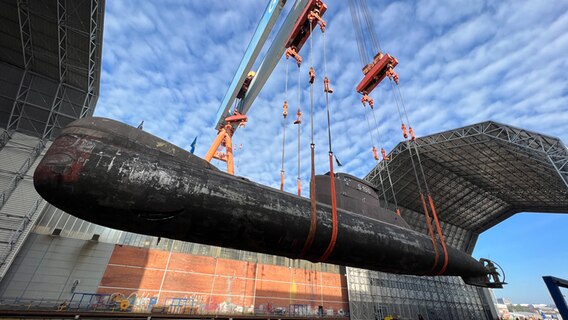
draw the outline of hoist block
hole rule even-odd
[[[310,0],[304,10],[299,17],[286,43],[285,47],[288,48],[293,46],[296,47],[296,51],[299,52],[304,44],[307,40],[312,30],[318,25],[317,21],[312,21],[311,31],[310,28],[310,21],[309,17],[312,12],[317,13],[320,18],[324,13],[327,9],[327,5],[320,0]]]
[[[395,68],[398,63],[397,59],[389,54],[384,55],[380,54],[376,58],[371,64],[365,67],[363,71],[365,75],[361,82],[357,85],[356,89],[358,93],[365,94],[369,94],[387,75],[387,70]]]

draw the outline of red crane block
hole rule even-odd
[[[306,7],[299,17],[285,45],[286,48],[295,47],[296,52],[299,52],[311,33],[310,26],[310,18],[315,21],[312,22],[312,31],[319,23],[321,28],[325,28],[325,22],[321,18],[327,9],[327,5],[320,0],[310,0]]]
[[[388,71],[394,69],[398,63],[397,59],[389,54],[381,55],[383,54],[378,54],[373,62],[365,67],[363,70],[365,76],[357,86],[356,89],[359,93],[363,94],[368,94],[387,76]]]

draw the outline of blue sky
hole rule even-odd
[[[368,1],[382,49],[397,57],[402,90],[411,122],[418,137],[490,119],[568,140],[568,10],[568,1],[531,0],[527,1],[441,0],[403,1]],[[187,149],[195,136],[199,136],[195,154],[203,157],[214,137],[215,114],[266,5],[265,1],[131,1],[106,2],[101,91],[95,115],[112,118],[134,125],[145,120],[145,130]],[[517,302],[551,302],[540,276],[549,274],[568,278],[567,234],[568,216],[523,214],[512,218],[482,235],[474,253],[476,257],[487,256],[499,262],[508,271],[509,286],[495,295],[509,297]],[[335,92],[331,97],[333,149],[344,165],[341,170],[362,178],[375,164],[370,151],[372,144],[359,100],[354,88],[362,76],[348,4],[346,0],[328,0],[326,42],[328,74]],[[244,148],[237,150],[237,174],[276,188],[279,184],[282,132],[282,104],[284,99],[285,60],[283,57],[248,114],[249,124],[235,133],[234,142]],[[385,82],[372,95],[376,102],[376,115],[379,122],[380,144],[388,151],[401,140],[396,106]],[[327,138],[321,78],[316,81],[315,109],[316,167],[319,172],[327,172]],[[309,176],[309,87],[302,83],[302,108],[305,120],[302,129],[302,178],[306,195]],[[286,191],[294,192],[296,183],[296,127],[287,127],[286,162]],[[323,73],[322,37],[318,31],[314,36],[314,66],[319,76]],[[290,62],[290,114],[296,112],[297,78],[296,67]],[[310,57],[307,45],[302,52],[306,62]],[[305,62],[301,79],[306,79],[308,66]]]

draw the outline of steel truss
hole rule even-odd
[[[568,149],[559,139],[490,121],[481,123],[420,138],[416,141],[425,169],[425,173],[433,195],[437,199],[441,221],[479,233],[509,217],[514,213],[526,211],[549,212],[568,212]],[[393,187],[401,205],[415,211],[421,212],[416,184],[410,161],[409,144],[403,142],[398,144],[390,153],[389,169],[393,178]],[[378,180],[386,178],[386,163],[382,161],[364,178],[379,186]],[[387,201],[392,201],[390,187],[386,186],[385,195]]]
[[[66,0],[57,0],[57,17],[58,39],[58,61],[59,81],[45,126],[42,135],[41,140],[50,139],[52,138],[53,131],[57,124],[57,117],[65,95],[65,91],[66,87],[64,85],[67,75],[68,66],[67,61],[67,14],[66,9],[67,5]]]
[[[87,88],[84,103],[80,114],[80,118],[91,115],[94,111],[94,107],[96,103],[97,96],[95,94],[95,85],[97,82],[97,78],[96,71],[98,66],[96,54],[97,50],[97,34],[100,32],[97,20],[99,13],[99,0],[91,0],[90,15],[89,40],[89,49],[87,83]]]
[[[29,6],[28,0],[18,0],[17,5],[18,17],[22,50],[22,54],[24,70],[19,84],[17,94],[13,104],[11,112],[5,130],[0,137],[0,150],[4,147],[11,138],[13,134],[18,128],[21,119],[23,114],[24,105],[31,86],[32,77],[28,74],[33,64],[33,47],[31,29]]]
[[[39,142],[32,150],[7,187],[0,196],[0,208],[3,207],[24,176],[44,149],[48,140],[52,137],[53,130],[56,126],[57,120],[57,116],[63,100],[65,89],[64,83],[67,75],[67,26],[66,0],[58,0],[57,7],[58,49],[58,57],[59,81],[44,129]],[[18,92],[6,131],[8,132],[17,130],[19,123],[23,113],[23,109],[27,102],[27,96],[30,90],[31,86],[32,77],[29,72],[33,58],[29,12],[29,4],[22,1],[18,1],[18,10],[20,18],[21,35],[22,41],[24,61],[24,71]],[[26,76],[30,76],[30,84],[25,88],[23,84]],[[17,113],[17,117],[13,115]]]

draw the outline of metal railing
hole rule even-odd
[[[74,293],[72,298],[67,300],[63,299],[56,300],[43,298],[39,299],[26,299],[19,297],[10,297],[0,298],[0,311],[48,311],[51,315],[58,314],[62,316],[66,314],[79,314],[83,313],[92,315],[94,313],[106,314],[119,313],[129,313],[133,315],[154,314],[186,316],[190,315],[193,319],[204,318],[248,318],[252,317],[260,319],[280,318],[301,319],[309,318],[332,319],[349,318],[349,312],[337,311],[332,315],[317,309],[308,312],[308,306],[304,306],[304,312],[299,312],[290,305],[290,312],[285,308],[276,308],[272,310],[241,310],[243,311],[233,310],[222,312],[218,310],[202,310],[198,307],[187,305],[183,300],[187,298],[167,298],[165,304],[155,304],[154,298],[129,298],[125,300],[116,300],[114,294]]]

